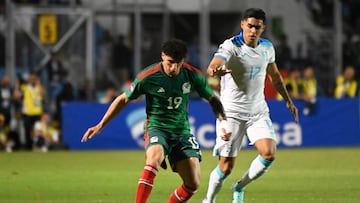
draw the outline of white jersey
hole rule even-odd
[[[242,33],[224,41],[220,46],[214,56],[222,58],[226,61],[226,68],[233,70],[231,74],[227,74],[221,77],[221,85],[220,98],[224,107],[227,116],[232,117],[236,117],[242,119],[248,119],[257,114],[267,114],[269,111],[265,98],[264,91],[264,87],[267,65],[275,62],[275,53],[274,48],[271,42],[262,38],[259,39],[258,46],[254,48],[246,45],[244,41]]]

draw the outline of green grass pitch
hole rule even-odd
[[[6,203],[95,203],[109,203],[113,202],[126,203],[133,203],[138,179],[144,165],[144,151],[57,151],[45,153],[25,152],[18,152],[10,153],[0,152],[0,203]],[[277,159],[268,173],[248,186],[245,195],[246,203],[351,203],[360,202],[360,147],[355,148],[278,149]],[[182,182],[176,173],[161,169],[155,181],[155,186],[148,203],[166,203],[170,193]],[[223,189],[218,196],[217,203],[230,203],[232,195],[230,189],[232,183],[243,174],[256,154],[256,150],[250,149],[240,151],[234,171],[225,183]],[[203,160],[201,164],[201,186],[189,203],[200,203],[206,192],[208,177],[210,172],[217,163],[217,158],[212,156],[210,151],[203,151]]]

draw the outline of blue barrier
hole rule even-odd
[[[295,124],[293,117],[285,106],[285,102],[272,100],[268,101],[271,116],[278,138],[278,147],[284,148],[297,147],[322,147],[345,146],[356,146],[360,145],[360,120],[359,99],[346,99],[338,100],[327,98],[319,98],[316,113],[310,116],[304,116],[300,113],[300,125]],[[93,103],[84,103],[74,102],[63,105],[63,119],[62,123],[63,141],[73,150],[106,149],[112,150],[117,149],[143,149],[143,123],[145,119],[145,105],[143,102],[131,103],[103,130],[99,136],[85,143],[81,143],[80,140],[87,128],[97,123],[108,107],[108,105]],[[201,100],[192,100],[189,106],[189,113],[192,131],[203,149],[211,149],[215,142],[215,118],[208,103]],[[294,101],[298,107],[300,112],[304,105],[302,101]],[[243,146],[248,148],[248,142],[245,138]]]

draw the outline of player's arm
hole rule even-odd
[[[226,120],[226,117],[223,106],[221,102],[218,97],[214,96],[213,96],[209,98],[208,101],[209,102],[213,112],[214,112],[215,115],[220,121],[225,120]]]
[[[213,96],[209,98],[208,97],[208,101],[211,106],[212,110],[217,118],[219,119],[220,123],[222,129],[221,138],[226,141],[230,140],[231,132],[231,131],[228,126],[225,113],[223,106],[221,102],[217,96]]]
[[[214,57],[211,61],[207,69],[207,74],[212,77],[215,76],[222,76],[228,73],[231,73],[231,70],[225,68],[225,60],[222,58],[218,57]]]
[[[277,67],[276,63],[272,63],[268,65],[267,69],[267,73],[270,77],[270,79],[273,85],[286,102],[286,104],[289,109],[294,116],[295,118],[295,122],[298,123],[298,111],[296,107],[293,103],[287,90],[284,84],[283,79]]]
[[[115,99],[111,104],[104,115],[100,122],[96,125],[92,127],[91,127],[86,131],[81,140],[81,142],[86,142],[87,140],[92,138],[100,132],[110,121],[116,117],[116,115],[120,113],[126,106],[129,102],[130,101],[124,92]]]

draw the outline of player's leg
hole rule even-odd
[[[264,174],[272,164],[275,159],[276,146],[275,135],[270,119],[267,117],[263,117],[253,123],[248,129],[247,133],[250,140],[255,146],[257,149],[259,154],[252,162],[249,168],[242,177],[241,179],[234,183],[232,188],[234,193],[234,198],[233,203],[239,203],[243,202],[243,195],[245,187],[251,182]]]
[[[183,181],[183,182],[170,196],[168,203],[174,203],[187,202],[197,190],[200,184],[200,170],[201,152],[199,146],[194,136],[190,134],[186,135],[177,135],[178,142],[174,144],[170,154],[168,155],[168,159],[172,168],[173,172],[178,172]]]
[[[183,181],[182,185],[179,186],[171,195],[168,201],[168,203],[176,203],[185,202],[189,200],[197,190],[200,184],[200,168],[199,159],[195,157],[189,157],[191,158],[184,159],[176,162],[174,165],[173,169],[178,172]]]
[[[167,145],[165,137],[166,137],[166,133],[158,130],[151,130],[153,131],[148,131],[145,135],[146,159],[146,163],[142,173],[139,179],[138,184],[135,203],[145,203],[149,197],[153,187],[154,181],[159,169],[162,162],[165,158],[166,150]]]
[[[203,201],[203,203],[214,203],[217,195],[220,191],[222,187],[224,182],[231,172],[235,162],[235,157],[224,157],[220,156],[219,159],[218,165],[213,170],[210,174],[207,193],[206,197]]]
[[[235,159],[239,150],[240,150],[244,134],[243,131],[244,127],[243,123],[228,117],[228,122],[229,126],[232,130],[231,141],[223,141],[218,135],[216,140],[216,144],[214,148],[214,156],[219,156],[219,160],[218,164],[210,174],[207,193],[206,197],[203,201],[203,203],[214,203],[217,195],[221,189],[225,180],[230,174],[235,164]],[[219,129],[217,124],[217,133]]]
[[[153,187],[154,181],[155,178],[158,172],[161,163],[164,158],[164,154],[162,145],[158,144],[159,145],[153,145],[147,149],[146,154],[146,164],[140,177],[138,183],[137,191],[136,196],[136,203],[145,203],[150,195],[151,192]]]
[[[270,139],[261,139],[256,142],[255,145],[258,150],[259,154],[258,155],[252,162],[248,170],[240,180],[234,185],[237,190],[243,188],[252,181],[263,175],[272,164],[275,158],[276,144],[274,140]]]

